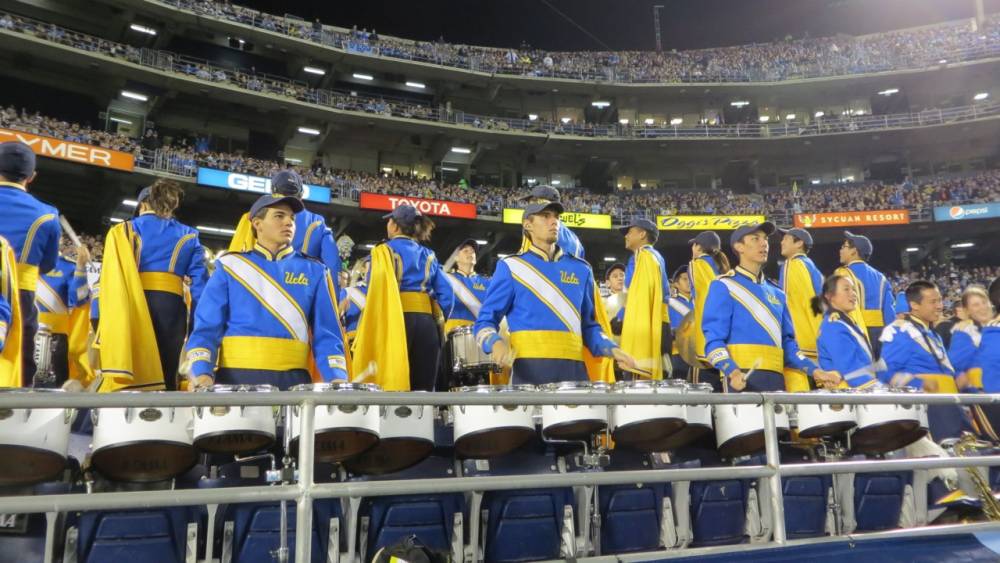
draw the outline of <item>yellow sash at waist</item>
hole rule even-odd
[[[221,368],[270,370],[277,371],[286,371],[294,369],[308,369],[309,347],[308,343],[297,340],[268,337],[238,336],[223,337],[219,355],[219,364]]]
[[[583,361],[583,342],[581,336],[570,332],[543,330],[527,330],[511,332],[511,345],[515,359],[561,359]]]
[[[70,315],[68,314],[45,312],[39,312],[38,320],[40,324],[45,324],[53,334],[69,335],[69,327]]]
[[[19,290],[36,291],[38,278],[39,278],[39,270],[38,266],[27,264],[18,263],[17,268],[18,286]]]
[[[404,292],[400,291],[400,296],[402,307],[404,313],[420,313],[433,314],[433,310],[429,294],[421,292]]]
[[[183,282],[181,277],[175,274],[166,272],[140,272],[139,275],[144,291],[159,291],[171,293],[183,297]]]

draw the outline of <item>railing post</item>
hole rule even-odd
[[[313,523],[313,511],[311,491],[314,484],[314,439],[310,438],[314,435],[315,403],[311,400],[306,400],[301,403],[298,462],[298,481],[299,491],[297,501],[295,536],[295,559],[297,563],[308,563],[312,560],[311,553],[311,542]],[[285,432],[290,432],[289,426],[286,422]]]
[[[762,407],[764,416],[765,451],[767,467],[773,472],[769,478],[771,488],[770,500],[772,517],[773,541],[780,545],[786,543],[785,519],[783,501],[783,494],[780,471],[780,458],[777,439],[775,419],[775,405],[771,399],[764,399]],[[782,409],[788,406],[781,406]]]

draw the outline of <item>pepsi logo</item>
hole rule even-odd
[[[965,212],[964,208],[960,206],[954,206],[949,209],[949,214],[952,219],[959,219],[964,216]]]

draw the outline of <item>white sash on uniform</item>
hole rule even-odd
[[[269,311],[290,331],[292,337],[303,342],[309,342],[308,322],[303,312],[296,302],[272,279],[263,273],[247,259],[235,254],[227,254],[218,259],[228,272],[248,290]]]
[[[575,334],[582,334],[580,312],[553,283],[524,260],[519,258],[512,257],[505,260],[514,278],[527,288],[559,317],[570,331]]]
[[[478,317],[481,307],[481,303],[477,297],[473,294],[471,290],[451,273],[445,273],[445,277],[452,288],[456,296],[472,314],[474,317]]]

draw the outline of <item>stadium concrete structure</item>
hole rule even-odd
[[[665,83],[518,75],[380,55],[224,17],[194,3],[169,0],[13,0],[0,5],[0,106],[12,105],[70,121],[85,121],[140,140],[146,128],[211,140],[214,147],[280,161],[304,170],[310,167],[431,178],[442,184],[526,188],[541,184],[608,195],[629,190],[731,191],[737,194],[766,194],[879,180],[902,185],[910,178],[955,177],[1000,168],[1000,41],[972,53],[945,53],[920,65],[869,72],[818,74],[774,80],[714,80]],[[132,215],[135,193],[158,178],[174,179],[186,186],[181,219],[198,227],[206,247],[222,249],[249,203],[268,188],[261,177],[202,166],[180,168],[153,147],[134,154],[48,138],[14,127],[0,130],[1,141],[19,139],[33,145],[42,158],[32,192],[58,208],[79,230],[95,234]],[[840,209],[831,214],[806,208],[766,216],[780,227],[811,227],[817,245],[812,255],[825,273],[833,272],[844,227],[867,234],[877,246],[874,263],[887,270],[901,270],[928,259],[995,265],[1000,238],[1000,202],[942,202],[921,208]],[[518,219],[479,213],[473,205],[441,198],[369,193],[347,180],[315,187],[307,207],[326,217],[336,236],[347,234],[356,242],[355,258],[384,237],[383,214],[402,203],[414,204],[438,222],[431,245],[442,259],[469,237],[483,241],[481,267],[490,272],[498,256],[518,251],[522,235]],[[599,279],[607,265],[628,260],[618,231],[632,216],[576,213],[577,230]],[[671,267],[688,262],[691,231],[727,228],[727,223],[709,223],[708,212],[679,217],[647,210],[662,230],[658,244]],[[941,25],[994,30],[998,17],[986,16]],[[361,554],[358,538],[342,536],[341,554]],[[912,537],[904,533],[879,540],[900,542],[900,554],[917,555],[902,545]],[[24,561],[5,549],[0,518],[0,561]],[[325,26],[324,32],[351,35],[351,30]],[[725,550],[702,554],[727,561]],[[479,470],[482,475],[505,475],[504,470]],[[756,529],[755,542],[767,542],[767,535]],[[204,544],[187,561],[204,557]]]

